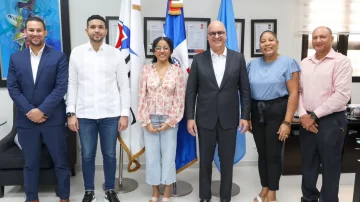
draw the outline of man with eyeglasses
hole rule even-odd
[[[216,144],[218,144],[219,154],[221,165],[221,179],[220,194],[221,202],[229,202],[231,198],[233,163],[235,152],[237,130],[243,128],[241,133],[245,133],[249,128],[249,124],[251,104],[251,99],[250,86],[244,56],[239,53],[226,48],[225,44],[227,39],[224,25],[219,21],[213,21],[208,28],[208,39],[211,49],[194,56],[188,81],[185,100],[186,104],[187,126],[190,134],[199,136],[200,156],[200,196],[201,202],[210,202],[211,198],[211,185],[212,165]],[[241,99],[241,120],[239,117],[239,91]],[[196,118],[195,115],[195,104],[196,106]]]

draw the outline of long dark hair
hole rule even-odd
[[[171,58],[171,54],[173,53],[173,49],[174,49],[172,40],[170,38],[166,37],[159,37],[155,39],[152,44],[152,49],[154,53],[155,51],[155,49],[157,45],[160,42],[158,41],[164,40],[168,45],[170,49],[170,55],[168,59],[169,63],[172,64],[173,64],[173,62]],[[154,54],[152,61],[152,63],[156,63],[157,62],[157,58]]]

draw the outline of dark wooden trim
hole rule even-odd
[[[357,163],[357,167],[355,177],[354,189],[353,196],[353,202],[360,202],[360,162],[360,158]]]
[[[301,60],[302,60],[307,57],[308,51],[309,35],[307,34],[303,34],[302,37],[302,47],[301,56]]]
[[[241,30],[242,30],[240,34],[241,34],[240,37],[241,42],[241,46],[239,52],[243,54],[244,54],[244,46],[245,30],[245,19],[235,19],[235,22],[241,22],[242,27]]]
[[[337,50],[340,54],[341,53],[346,56],[347,55],[348,45],[348,41],[349,35],[340,34],[338,35]]]
[[[110,22],[110,21],[114,20],[118,21],[119,19],[119,17],[117,16],[106,16],[105,18],[106,22],[105,25],[108,30],[109,30],[110,24],[109,26]],[[110,44],[109,37],[109,32],[106,36],[106,44]]]
[[[255,47],[253,46],[255,46],[254,42],[255,38],[254,33],[255,35],[255,24],[258,23],[274,23],[274,28],[273,32],[277,34],[277,19],[258,19],[254,20],[251,20],[251,57],[262,57],[263,55],[264,54],[260,54],[254,53]]]
[[[70,28],[70,24],[69,5],[69,0],[60,0],[61,6],[61,21],[62,39],[62,43],[63,51],[70,59],[71,49],[71,45]]]
[[[147,23],[149,21],[161,21],[165,23],[166,19],[165,17],[144,17],[144,43],[145,57],[148,58],[153,58],[154,56],[155,55],[148,54],[147,51]],[[151,50],[150,51],[151,53]]]

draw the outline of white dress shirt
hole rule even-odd
[[[75,112],[78,118],[97,119],[114,117],[119,116],[129,116],[130,110],[130,103],[131,101],[128,74],[128,70],[124,59],[119,50],[107,44],[103,43],[97,53],[93,48],[89,42],[85,44],[77,47],[71,53],[69,65],[69,79],[66,105],[67,103],[67,112]]]
[[[35,55],[31,48],[28,49],[30,49],[30,53],[31,65],[33,77],[34,83],[36,82],[36,79],[38,68],[41,58],[45,45],[44,45],[40,51],[39,50],[38,55]]]
[[[210,49],[212,61],[213,66],[216,79],[218,86],[220,87],[224,74],[225,70],[226,62],[227,50],[226,46],[224,52],[220,55],[217,54]]]

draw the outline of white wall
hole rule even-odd
[[[241,18],[245,19],[245,54],[246,61],[250,61],[251,32],[250,19],[277,19],[277,30],[280,43],[280,54],[289,56],[300,62],[301,50],[301,36],[296,32],[297,12],[297,0],[259,0],[255,1],[251,0],[233,0],[233,4],[235,13],[235,18]],[[87,42],[88,38],[84,31],[86,27],[86,20],[90,15],[97,14],[104,16],[118,16],[119,14],[121,1],[117,0],[107,0],[103,1],[93,0],[69,0],[70,10],[70,18],[71,42],[72,48]],[[216,19],[218,14],[220,0],[184,0],[185,10],[185,17],[198,17]],[[143,17],[164,17],[167,0],[142,0],[142,7]],[[12,103],[9,97],[6,89],[0,89],[0,117],[4,116],[8,121],[12,121]],[[252,136],[247,134],[247,153],[240,164],[253,163],[257,160],[257,154]],[[352,103],[360,103],[360,94],[353,90]],[[100,149],[98,149],[96,164],[101,166],[102,162]],[[11,123],[2,128],[7,132],[12,128]],[[353,84],[354,89],[359,88],[360,84]],[[144,164],[144,154],[139,160]],[[4,135],[0,134],[0,138]]]

